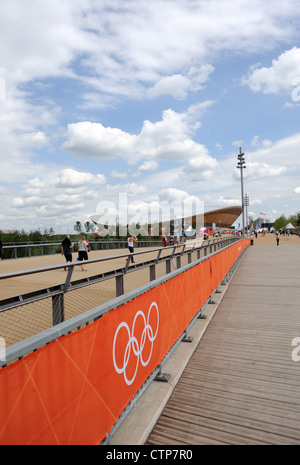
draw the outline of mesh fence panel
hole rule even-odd
[[[0,313],[0,319],[1,337],[4,338],[6,347],[21,341],[38,333],[53,326],[52,305],[52,298],[47,298],[9,310]]]
[[[161,249],[159,257],[161,261],[155,262],[158,256],[156,252],[146,256],[138,256],[136,261],[142,263],[147,259],[155,260],[151,263],[144,264],[135,270],[130,269],[131,263],[126,274],[114,274],[110,277],[99,277],[97,282],[84,281],[79,288],[78,273],[73,274],[74,278],[67,293],[62,292],[55,296],[48,296],[45,292],[45,298],[0,312],[0,337],[4,339],[7,347],[47,329],[60,322],[70,319],[109,301],[122,294],[129,292],[142,286],[154,279],[160,278],[168,273],[195,261],[207,254],[202,249],[197,251],[187,248],[183,254],[178,254],[183,250],[179,248],[173,257],[173,249]],[[122,258],[123,266],[125,266],[126,260]],[[115,262],[112,260],[111,269]],[[93,276],[88,280],[93,281]],[[26,282],[21,284],[25,286]]]

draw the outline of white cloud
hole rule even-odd
[[[62,150],[69,151],[78,156],[85,157],[92,157],[107,158],[121,156],[125,153],[127,154],[134,149],[135,137],[117,128],[104,127],[101,123],[83,122],[78,123],[69,124],[67,134],[68,141],[63,143]]]
[[[154,160],[147,160],[149,161],[145,161],[141,166],[139,166],[138,170],[141,171],[147,172],[148,171],[156,171],[158,167],[158,163]]]
[[[105,158],[113,159],[119,157],[124,158],[129,165],[145,160],[142,170],[155,167],[157,160],[186,160],[202,154],[203,147],[190,139],[193,133],[201,123],[195,119],[215,102],[210,101],[192,105],[186,112],[178,113],[170,109],[164,111],[161,120],[156,122],[144,121],[141,131],[136,135],[130,134],[117,128],[105,127],[100,123],[85,122],[75,123],[68,126],[67,136],[68,140],[62,144],[62,149],[82,158],[88,157]]]
[[[232,142],[232,145],[237,147],[241,147],[242,146],[244,141],[242,140],[236,140]]]
[[[127,177],[128,175],[128,173],[126,172],[118,172],[117,170],[113,170],[111,173],[111,176],[115,178],[118,178],[123,179]]]
[[[300,194],[300,186],[296,188],[295,188],[293,192],[298,195]]]
[[[185,99],[190,91],[195,91],[203,88],[204,83],[207,81],[214,68],[212,65],[203,65],[199,69],[191,68],[187,74],[188,75],[176,74],[171,76],[167,76],[163,77],[155,83],[155,85],[146,93],[150,97],[157,97],[163,95],[169,95],[176,99],[180,100]]]
[[[282,90],[290,89],[300,84],[300,48],[294,47],[291,49],[286,51],[279,56],[277,60],[272,60],[272,66],[259,68],[253,70],[248,77],[243,77],[243,83],[248,85],[254,92],[262,92],[266,94],[276,94]]]
[[[154,95],[170,94],[183,99],[188,92],[202,86],[212,69],[206,60],[228,52],[252,52],[259,49],[268,50],[281,40],[293,39],[296,26],[288,25],[285,19],[291,19],[297,10],[297,2],[293,0],[280,1],[273,0],[271,10],[268,3],[261,0],[230,2],[215,0],[209,2],[161,1],[134,0],[125,3],[121,0],[116,0],[112,9],[109,2],[66,0],[62,3],[57,0],[46,2],[12,0],[1,5],[0,31],[5,40],[0,40],[0,50],[2,73],[6,83],[19,83],[52,77],[69,77],[89,83],[90,88],[102,94],[128,96],[142,96],[147,88],[152,87]],[[89,91],[84,93],[90,104],[94,103]],[[165,85],[169,81],[173,89],[168,90]]]
[[[262,163],[266,164],[266,173],[270,166],[271,172],[273,166],[275,170],[281,167],[286,167],[289,172],[300,172],[300,162],[298,149],[300,142],[300,132],[299,132],[275,142],[268,141],[264,141],[263,146],[255,151],[245,154],[246,164],[248,168],[248,162],[253,165],[253,169],[258,164]]]
[[[41,131],[37,131],[39,132],[28,133],[24,133],[22,136],[22,140],[24,141],[25,145],[28,145],[35,148],[40,148],[46,146],[49,142],[49,140],[45,133]]]
[[[196,181],[207,180],[213,176],[217,177],[219,165],[216,159],[210,156],[208,149],[205,146],[195,143],[192,141],[187,142],[189,147],[185,149],[193,156],[185,163],[184,169],[184,175],[191,181]]]
[[[214,144],[214,128],[205,126],[204,113],[220,98],[215,86],[220,77],[221,69],[228,71],[227,54],[234,60],[239,56],[259,60],[257,53],[271,51],[276,46],[286,49],[299,38],[297,19],[299,0],[272,0],[272,6],[263,0],[240,0],[231,2],[222,0],[198,1],[145,0],[115,1],[71,0],[45,2],[33,0],[12,0],[2,2],[0,21],[0,128],[2,181],[6,188],[1,191],[2,216],[13,226],[38,225],[42,215],[44,225],[48,218],[60,225],[92,209],[101,186],[101,195],[109,197],[127,188],[132,197],[157,198],[159,190],[173,186],[183,192],[196,192],[198,179],[205,194],[215,190],[213,202],[221,193],[226,199],[234,198],[234,192],[224,193],[234,182],[235,161],[218,162],[204,144],[204,136]],[[288,176],[299,171],[299,134],[276,142],[271,130],[260,136],[265,139],[248,158],[249,183],[255,183],[257,173],[273,174],[279,183],[284,178],[289,190]],[[284,87],[293,91],[294,101],[298,99],[298,48],[295,47],[268,64],[269,68],[255,67],[248,77],[248,85],[258,86],[260,92],[278,91]],[[141,184],[129,183],[106,187],[104,175],[97,174],[98,160],[106,164],[104,170],[122,181],[130,171],[120,173],[125,161],[136,165],[135,174],[140,174]],[[143,107],[143,116],[129,114],[122,128],[126,99],[134,102],[135,110]],[[173,109],[162,110],[161,99],[148,101],[162,95],[176,99]],[[211,83],[206,101],[198,103],[192,94]],[[183,100],[193,97],[196,103],[183,110]],[[85,173],[82,160],[94,158]],[[231,140],[246,136],[235,132],[227,135]],[[217,138],[226,151],[226,143],[219,131]],[[66,128],[65,143],[61,154],[61,139]],[[226,73],[222,78],[222,85],[228,86]],[[107,165],[121,158],[122,164]],[[140,123],[141,131],[135,130]],[[158,110],[163,116],[157,118]]]
[[[177,74],[176,75],[164,77],[159,80],[148,92],[148,96],[153,97],[157,97],[163,95],[170,95],[177,99],[185,99],[188,94],[188,90],[190,86],[190,82],[187,77]]]
[[[87,172],[80,172],[76,170],[72,169],[64,169],[60,174],[57,183],[57,187],[67,187],[76,188],[81,186],[85,186],[91,184],[103,184],[105,181],[105,177],[100,174],[95,175]]]
[[[225,198],[224,196],[220,196],[218,200],[219,204],[222,205],[222,204],[226,206],[235,206],[240,204],[240,198]]]
[[[247,163],[247,168],[245,176],[246,179],[255,179],[273,177],[280,176],[286,173],[287,169],[287,167],[283,166],[277,166],[272,164],[272,165],[265,163],[253,163],[249,162],[251,163]]]

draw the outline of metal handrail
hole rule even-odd
[[[194,262],[186,265],[154,280],[122,295],[118,295],[107,302],[84,312],[68,320],[58,322],[47,329],[12,345],[6,348],[6,359],[3,361],[0,360],[0,368],[16,359],[21,357],[56,338],[62,336],[88,322],[96,320],[111,310],[131,300],[142,293],[155,287],[167,281],[180,274],[221,251],[215,251],[206,256],[198,259]],[[52,294],[52,292],[40,298],[54,297],[60,285],[58,285]],[[235,236],[235,240],[224,246],[223,250],[230,246],[235,242],[242,239]],[[24,301],[19,303],[21,305],[27,304]],[[209,247],[212,244],[208,244],[203,247]],[[167,248],[174,248],[174,246],[170,246]],[[60,293],[64,291],[60,288]],[[222,243],[226,243],[223,239]]]
[[[165,247],[153,248],[150,249],[132,253],[129,252],[125,254],[115,255],[84,261],[84,265],[102,262],[116,259],[127,258],[131,256],[135,256],[164,250],[173,249],[175,253],[176,248],[183,247],[189,247],[194,246],[197,244],[202,244],[203,246],[204,241],[191,242],[187,242],[182,244],[177,245],[173,245]],[[78,266],[82,266],[82,262],[78,261],[73,261],[75,262],[70,262],[59,265],[19,271],[1,274],[0,275],[0,280],[4,279],[13,278],[33,274],[58,270],[64,268],[68,268]],[[211,242],[207,241],[209,242],[205,245],[213,245],[219,242],[223,242],[222,240],[228,240],[228,238],[221,238],[221,241],[215,239]]]

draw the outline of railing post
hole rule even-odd
[[[64,294],[62,293],[52,297],[52,308],[53,322],[53,326],[54,326],[63,322],[64,322]]]
[[[156,273],[155,264],[151,264],[153,265],[150,265],[149,270],[150,268],[150,281],[154,281],[156,278]]]
[[[124,294],[124,276],[123,274],[121,275],[116,276],[116,297],[118,297]]]
[[[171,260],[169,259],[167,260],[166,261],[166,274],[167,274],[171,272]]]

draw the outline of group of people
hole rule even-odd
[[[250,240],[250,244],[253,245],[254,245],[254,237],[258,238],[257,237],[257,231],[251,232]],[[277,246],[279,246],[280,236],[280,232],[278,231],[275,232],[276,242]],[[265,235],[265,232],[262,234]]]
[[[67,234],[62,242],[61,250],[61,254],[65,256],[66,259],[66,263],[71,262],[72,262],[72,250],[74,246],[75,245],[71,242],[69,234],[68,236]],[[81,236],[81,238],[78,244],[78,256],[77,260],[80,261],[88,260],[89,243],[86,241],[85,236]],[[87,271],[87,268],[83,265],[81,265],[82,272],[83,271]]]
[[[64,240],[62,241],[61,248],[61,253],[63,257],[64,255],[67,263],[72,262],[72,250],[74,246],[70,239],[70,235],[66,235]],[[82,236],[78,244],[78,256],[77,260],[81,262],[88,260],[89,244],[85,237],[86,236]],[[131,254],[131,262],[134,263],[133,255],[135,246],[137,241],[136,237],[130,234],[127,240],[128,244],[128,248]],[[81,267],[82,271],[87,271],[87,269],[82,263]]]
[[[162,246],[165,247],[168,245],[170,246],[175,244],[175,240],[177,245],[179,245],[180,241],[180,237],[178,233],[174,238],[174,235],[171,234],[168,240],[164,234],[162,237]]]

